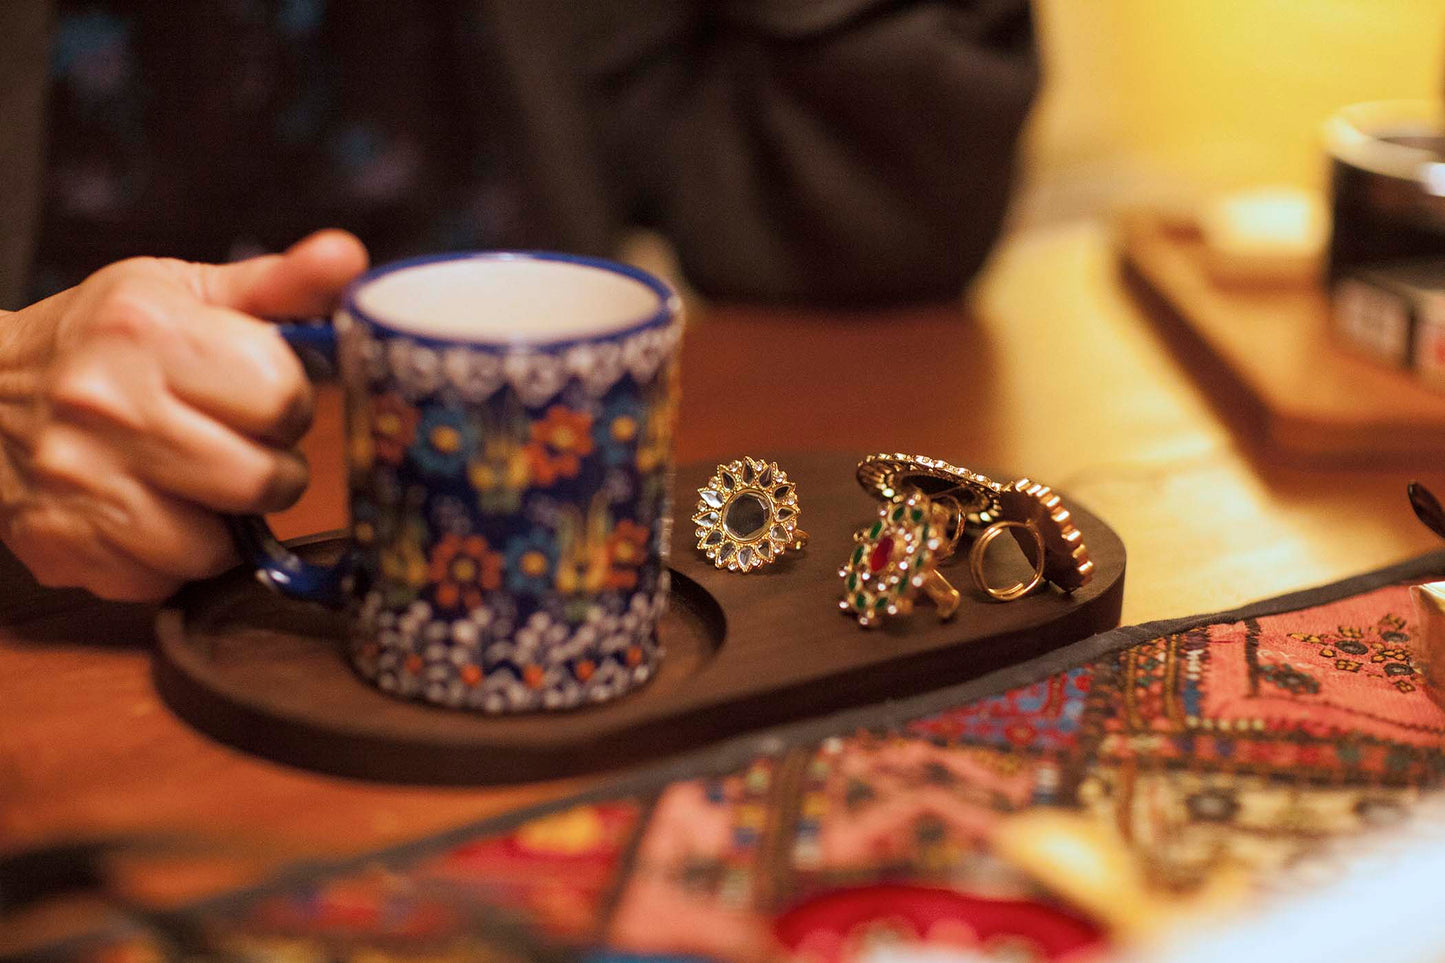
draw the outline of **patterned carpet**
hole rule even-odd
[[[1056,671],[994,695],[951,703],[948,692],[931,694],[927,712],[886,706],[828,735],[790,730],[750,740],[751,759],[708,753],[558,807],[513,817],[144,923],[128,935],[90,944],[83,955],[108,961],[153,959],[169,951],[221,958],[306,960],[537,959],[881,960],[904,947],[948,949],[968,959],[1031,960],[1104,957],[1133,932],[1128,912],[1109,910],[1131,886],[1134,916],[1163,920],[1229,881],[1241,898],[1328,853],[1327,842],[1398,821],[1445,776],[1445,713],[1428,698],[1411,651],[1412,614],[1406,584],[1442,567],[1438,554],[1385,572],[1222,615],[1117,631],[1054,655]],[[1070,845],[1092,853],[1092,869],[1018,846],[1016,828],[1043,812]]]

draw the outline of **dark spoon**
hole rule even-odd
[[[1417,481],[1411,481],[1406,488],[1410,503],[1419,520],[1438,535],[1445,539],[1445,508],[1430,491]]]

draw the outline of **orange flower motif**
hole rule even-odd
[[[607,538],[606,551],[609,569],[605,585],[609,589],[630,589],[637,585],[637,568],[646,560],[646,547],[651,534],[646,527],[625,519],[619,522]]]
[[[372,441],[375,457],[380,460],[392,464],[400,464],[406,451],[413,442],[420,414],[396,394],[390,393],[375,398],[372,403],[370,420]]]
[[[551,485],[559,479],[576,477],[580,471],[581,459],[593,452],[592,419],[588,413],[573,410],[561,405],[553,405],[542,419],[531,424],[531,440],[526,449],[533,476],[543,486]]]
[[[565,460],[552,458],[543,446],[534,442],[527,445],[524,449],[528,473],[537,484],[543,487],[551,486],[561,477],[573,477],[581,467],[574,458],[575,469],[569,474],[567,470],[569,465]]]
[[[490,550],[485,539],[477,535],[467,536],[451,533],[443,537],[433,548],[429,570],[430,581],[436,585],[435,598],[438,605],[452,610],[460,604],[470,609],[481,606],[483,589],[492,590],[500,587],[503,560],[501,554]]]

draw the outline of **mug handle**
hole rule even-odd
[[[346,587],[353,573],[349,554],[334,565],[320,565],[304,561],[279,541],[264,518],[259,515],[228,515],[225,519],[243,563],[253,567],[258,581],[284,596],[333,608],[344,608],[347,596]],[[323,380],[333,375],[336,367],[336,332],[328,318],[307,322],[277,324],[277,330],[300,359],[312,380]]]

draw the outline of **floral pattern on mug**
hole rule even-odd
[[[593,432],[594,443],[604,462],[610,466],[624,465],[635,457],[636,445],[646,419],[641,400],[631,396],[623,395],[611,401],[594,423]]]
[[[531,442],[528,446],[527,453],[533,477],[540,485],[549,486],[561,479],[576,478],[580,471],[582,458],[592,453],[594,447],[591,435],[591,416],[584,412],[572,410],[562,405],[553,405],[548,409],[544,418],[531,425]]]
[[[390,393],[376,397],[373,401],[369,422],[373,450],[377,459],[392,465],[400,464],[415,438],[417,425],[420,418],[419,413],[398,394]]]
[[[478,535],[464,536],[450,532],[443,536],[433,547],[430,561],[429,576],[438,606],[445,609],[454,609],[460,606],[470,609],[482,605],[483,591],[498,589],[502,581],[502,558],[499,553],[490,550],[485,538]]]
[[[465,617],[453,619],[421,600],[399,611],[387,607],[380,592],[369,593],[362,604],[351,648],[358,669],[385,691],[402,696],[495,713],[570,708],[608,700],[650,679],[659,650],[644,626],[655,622],[665,608],[666,579],[655,591],[627,595],[618,608],[592,605],[581,620],[572,623],[540,610],[514,629],[509,613],[491,608],[495,595]]]
[[[358,592],[350,652],[357,670],[384,690],[407,698],[495,713],[571,707],[609,699],[650,679],[660,655],[653,630],[666,602],[668,578],[659,552],[666,542],[671,431],[676,409],[675,323],[556,349],[434,343],[387,330],[358,318],[343,329],[341,367],[353,400],[348,408],[353,515],[358,547]]]
[[[485,514],[505,514],[513,512],[519,507],[523,493],[530,487],[532,478],[532,462],[523,446],[493,446],[489,444],[482,455],[468,464],[468,477],[479,507]]]
[[[430,565],[419,535],[413,528],[408,527],[399,536],[381,549],[378,555],[380,573],[388,587],[388,601],[392,604],[411,601],[417,598],[428,582]]]
[[[416,463],[424,473],[436,476],[460,475],[476,445],[476,428],[470,422],[465,412],[445,407],[429,407],[421,417],[411,452]]]
[[[514,537],[506,546],[507,587],[517,593],[540,595],[550,590],[553,585],[553,577],[558,561],[558,549],[554,539],[547,532],[536,530]]]
[[[645,527],[625,519],[619,521],[605,540],[609,571],[604,584],[608,589],[630,589],[636,586],[638,579],[638,568],[645,561],[651,532]]]

